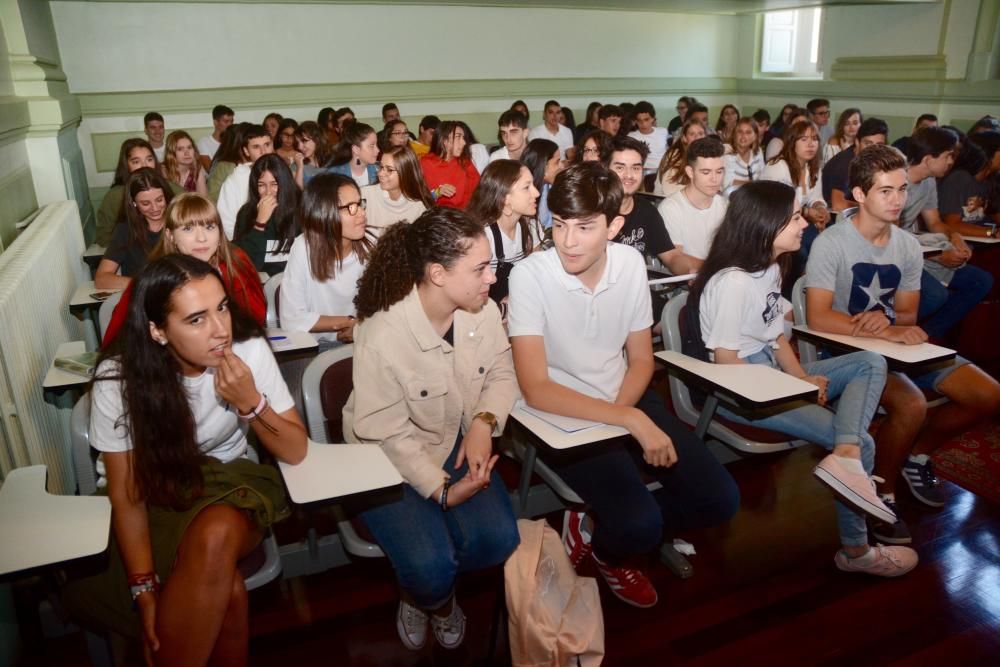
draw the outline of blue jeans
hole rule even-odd
[[[993,276],[988,272],[975,266],[965,265],[956,271],[949,285],[945,286],[926,271],[922,271],[921,280],[920,305],[918,312],[918,323],[931,338],[942,338],[970,311],[988,295],[993,286]]]
[[[863,351],[804,364],[807,374],[824,376],[828,379],[827,396],[830,403],[836,399],[836,411],[814,404],[791,409],[760,419],[747,419],[720,406],[719,412],[729,419],[741,423],[777,431],[832,449],[836,444],[857,444],[860,448],[862,465],[867,473],[872,474],[876,444],[867,430],[876,410],[887,378],[887,366],[883,357],[875,353]],[[868,544],[866,521],[863,515],[837,500],[838,526],[842,543],[847,546],[859,546]],[[749,363],[759,363],[779,368],[770,348],[766,348],[744,359]]]
[[[630,437],[623,437],[572,450],[544,449],[538,453],[589,507],[595,524],[592,542],[595,554],[604,562],[617,564],[632,556],[646,553],[658,547],[665,536],[671,537],[678,532],[721,524],[733,517],[739,506],[739,491],[728,471],[717,461],[707,448],[685,425],[667,411],[662,399],[656,392],[648,389],[636,406],[672,439],[678,458],[677,463],[668,468],[650,466],[643,461],[637,443]],[[662,489],[649,493],[642,472],[662,483]]]
[[[498,473],[494,470],[489,486],[446,512],[442,511],[436,498],[425,499],[408,484],[403,484],[403,499],[363,512],[361,517],[392,564],[400,587],[412,596],[418,607],[425,610],[435,610],[447,603],[453,594],[457,574],[503,564],[520,542],[515,517],[507,490]],[[467,462],[457,471],[454,466],[461,439],[461,433],[444,467],[454,481],[467,474]]]

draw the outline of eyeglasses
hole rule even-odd
[[[405,131],[394,131],[390,133],[390,136],[404,136],[408,135],[408,131],[403,130]]]
[[[583,155],[598,155],[600,150],[596,147],[584,147],[582,151]]]
[[[376,163],[375,166],[378,172],[384,171],[388,174],[392,174],[398,172],[398,168],[388,166],[381,163]]]
[[[364,211],[367,207],[366,199],[363,198],[358,201],[345,204],[347,205],[337,206],[338,210],[347,210],[348,214],[353,216],[357,214],[360,209]]]

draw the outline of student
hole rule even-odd
[[[189,134],[181,129],[170,133],[166,141],[166,157],[162,167],[163,174],[171,183],[180,186],[185,192],[196,192],[207,197],[206,174],[200,163],[199,157],[193,141]]]
[[[515,111],[521,112],[530,123],[530,112],[528,108],[526,103],[522,100],[517,100],[511,105],[510,110]]]
[[[636,131],[630,133],[627,135],[642,142],[648,147],[648,153],[644,167],[644,175],[655,174],[662,159],[667,150],[667,146],[670,135],[666,128],[656,127],[656,116],[655,109],[652,104],[646,101],[641,101],[635,105],[634,118],[638,127]]]
[[[164,161],[166,148],[165,143],[165,129],[163,116],[157,112],[149,112],[144,117],[144,132],[149,142],[153,149],[158,162],[162,164]]]
[[[574,141],[578,144],[585,134],[599,129],[599,114],[602,104],[597,101],[593,101],[588,105],[583,122],[576,126],[574,130]]]
[[[561,159],[572,159],[572,154],[574,150],[572,131],[558,122],[558,117],[560,110],[560,104],[554,100],[550,100],[545,103],[543,114],[544,122],[531,130],[528,137],[529,141],[540,138],[555,142],[559,147]]]
[[[361,187],[362,198],[367,202],[366,215],[366,228],[370,234],[377,238],[390,226],[398,222],[411,223],[426,210],[434,205],[433,198],[424,182],[419,162],[412,150],[407,146],[391,148],[383,154],[379,165],[378,184]]]
[[[483,172],[488,164],[490,155],[486,146],[478,141],[469,125],[463,121],[455,121],[458,127],[463,131],[470,154],[470,158],[476,169],[479,174]]]
[[[491,269],[496,275],[496,281],[490,288],[490,297],[500,305],[505,320],[508,291],[508,276],[512,267],[540,247],[544,232],[536,217],[539,193],[533,182],[533,175],[527,167],[514,160],[502,160],[491,163],[484,172],[467,210],[470,218],[486,228],[491,250]]]
[[[761,134],[754,118],[745,117],[738,119],[724,157],[725,171],[723,183],[723,192],[727,196],[746,183],[761,179],[765,166],[763,153],[760,148],[759,138]]]
[[[724,150],[722,143],[716,137],[705,137],[692,143],[686,151],[685,177],[688,185],[660,203],[658,210],[675,247],[682,253],[692,271],[697,271],[708,254],[715,233],[725,214],[727,201],[720,193],[725,169],[723,160]]]
[[[791,128],[794,124],[804,121],[809,121],[809,114],[807,110],[796,107],[793,107],[788,116],[787,121],[783,124],[781,132],[770,139],[767,143],[765,149],[765,159],[769,161],[780,156],[786,141],[785,135]]]
[[[420,161],[424,179],[437,205],[462,209],[466,207],[479,181],[479,173],[472,161],[465,131],[457,121],[443,121],[435,134],[431,152],[423,156]]]
[[[550,229],[552,222],[552,217],[547,204],[548,192],[558,173],[565,168],[565,163],[561,160],[558,145],[546,139],[535,139],[530,142],[521,158],[521,163],[525,165],[532,174],[535,189],[540,193],[538,203],[537,218],[545,230]]]
[[[334,118],[336,110],[332,107],[324,107],[318,114],[316,123],[324,133],[327,145],[334,146],[340,141],[340,136]]]
[[[99,246],[107,247],[110,243],[117,224],[124,220],[124,184],[130,173],[142,168],[148,168],[160,172],[161,167],[150,144],[143,139],[133,138],[124,141],[120,149],[118,162],[111,187],[102,200],[96,215],[96,234],[95,241]],[[171,192],[177,194],[184,191],[179,185],[170,185]]]
[[[373,248],[373,241],[366,236],[365,213],[366,204],[353,180],[338,174],[323,174],[313,178],[303,194],[297,222],[302,231],[292,244],[282,281],[279,314],[282,326],[289,330],[315,333],[322,351],[353,341],[355,318],[354,298],[357,293],[357,285]]]
[[[784,130],[790,123],[794,114],[804,112],[796,104],[788,103],[783,106],[778,118],[777,122],[771,125],[767,135],[762,140],[762,146],[767,147],[770,141],[775,138],[780,138]]]
[[[805,107],[809,114],[809,119],[817,126],[820,138],[821,146],[824,146],[834,134],[834,128],[830,126],[829,122],[831,113],[829,100],[822,98],[817,98],[810,100]]]
[[[617,136],[620,130],[623,116],[624,114],[620,107],[616,105],[604,105],[598,113],[598,127],[607,134],[612,137]]]
[[[764,364],[804,380],[819,387],[817,403],[788,409],[753,420],[722,407],[719,412],[729,419],[756,427],[776,430],[832,450],[815,469],[814,474],[843,498],[837,502],[838,525],[842,547],[833,559],[839,570],[889,577],[901,576],[916,566],[919,557],[910,547],[869,547],[865,514],[894,524],[896,515],[878,497],[871,475],[875,457],[875,442],[868,430],[886,382],[887,366],[881,355],[863,351],[801,365],[784,332],[780,274],[799,247],[806,223],[792,187],[769,180],[746,185],[734,194],[706,261],[693,285],[689,297],[708,356],[717,364]]]
[[[909,345],[927,341],[927,335],[917,324],[922,254],[916,239],[895,226],[907,198],[907,162],[895,148],[877,145],[863,149],[851,164],[849,180],[858,211],[820,235],[809,258],[806,275],[806,302],[809,327],[819,331],[883,339]],[[874,473],[886,480],[881,486],[882,500],[895,513],[895,490],[901,474],[917,500],[936,508],[946,503],[929,458],[938,446],[982,421],[995,417],[1000,407],[1000,385],[980,369],[958,356],[953,364],[927,371],[921,371],[912,376],[890,372],[882,402],[887,417],[879,429],[879,447]],[[878,541],[897,544],[912,541],[903,521],[889,526],[876,521],[871,528]],[[951,399],[948,403],[929,411],[921,389],[931,389]]]
[[[814,124],[806,119],[792,123],[783,133],[783,145],[781,153],[766,164],[761,179],[782,182],[795,188],[802,208],[802,214],[809,224],[804,235],[801,251],[804,257],[808,256],[813,241],[826,227],[830,220],[830,211],[822,195],[822,185],[820,165],[820,142],[818,130]]]
[[[311,121],[306,121],[299,125],[295,133],[296,147],[303,157],[302,180],[303,187],[316,175],[325,171],[325,166],[332,154],[332,150],[326,140],[326,134],[320,125]]]
[[[822,152],[822,165],[826,164],[839,152],[854,145],[860,126],[864,119],[860,110],[856,108],[848,108],[843,111],[838,119],[836,128],[830,139],[824,144]]]
[[[888,126],[886,122],[877,118],[867,118],[862,123],[857,132],[855,144],[846,148],[832,158],[823,166],[821,178],[824,200],[829,202],[831,210],[839,213],[855,205],[849,198],[848,173],[849,166],[856,154],[868,146],[885,144],[888,136]]]
[[[670,148],[664,155],[658,167],[654,184],[654,194],[669,196],[681,190],[688,182],[685,171],[686,161],[686,150],[691,143],[707,136],[707,131],[705,125],[697,119],[689,118],[679,130],[679,139],[672,141]]]
[[[302,188],[304,156],[297,148],[295,136],[298,128],[298,122],[291,118],[283,118],[277,127],[274,144],[275,148],[274,153],[284,161],[295,177],[297,183]]]
[[[405,122],[397,118],[386,123],[383,129],[377,134],[380,151],[384,152],[395,147],[399,147],[408,146],[410,142],[410,134]]]
[[[710,129],[708,117],[708,110],[706,106],[699,103],[689,107],[685,122],[672,136],[671,145],[683,136],[684,129],[689,121],[698,123],[705,129],[706,135],[716,135],[715,131]]]
[[[116,225],[106,251],[95,272],[94,284],[97,289],[124,289],[146,264],[146,256],[159,240],[164,224],[164,213],[174,194],[169,184],[157,170],[144,167],[129,174],[124,186],[124,199],[125,219],[123,223]]]
[[[734,104],[725,104],[721,110],[715,126],[715,131],[724,144],[730,144],[732,140],[732,135],[736,128],[736,124],[740,117],[740,111]]]
[[[222,134],[220,147],[213,156],[207,179],[208,195],[211,200],[217,203],[222,187],[228,177],[234,172],[237,165],[243,161],[242,148],[244,133],[255,125],[242,122],[230,126]]]
[[[989,272],[967,263],[973,252],[962,237],[961,229],[953,229],[942,221],[938,208],[938,179],[945,179],[953,166],[958,143],[956,135],[943,128],[924,128],[911,136],[907,149],[907,198],[898,221],[900,228],[915,234],[926,232],[945,235],[952,247],[925,261],[921,279],[920,307],[917,321],[928,336],[940,341],[991,291],[993,279]]]
[[[1000,222],[1000,203],[997,196],[1000,192],[1000,131],[986,131],[968,136],[952,170],[938,187],[939,211],[943,220],[949,229],[958,230],[966,235],[997,239],[997,226]]]
[[[370,126],[363,123],[352,122],[341,131],[342,140],[336,148],[328,166],[331,173],[339,174],[353,179],[359,188],[368,185],[377,183],[377,161],[379,152],[375,130]]]
[[[766,139],[771,128],[771,117],[769,113],[766,109],[759,109],[752,114],[751,118],[756,122],[759,135],[759,145],[764,147]]]
[[[280,128],[280,124],[285,120],[281,114],[274,112],[272,112],[267,114],[262,122],[262,125],[268,133],[272,140],[272,142],[276,147],[280,145],[278,134]]]
[[[210,170],[213,158],[221,144],[223,132],[234,123],[234,111],[226,105],[217,105],[212,109],[213,129],[212,134],[202,137],[198,142],[197,147],[202,166],[206,171]]]
[[[892,145],[899,150],[905,155],[907,151],[907,148],[910,136],[913,134],[926,127],[939,127],[939,122],[936,115],[927,113],[929,114],[921,114],[916,120],[911,135],[903,136],[896,140]]]
[[[595,161],[606,164],[611,152],[611,145],[612,137],[602,130],[598,129],[585,134],[578,143],[573,161],[574,165],[585,161]]]
[[[665,535],[726,522],[737,510],[739,493],[731,477],[694,435],[666,410],[662,398],[649,387],[654,364],[650,330],[652,323],[645,264],[636,249],[612,242],[624,223],[619,213],[624,192],[619,179],[601,166],[590,162],[574,165],[558,175],[549,196],[554,218],[552,249],[534,253],[516,266],[511,274],[509,329],[518,383],[527,405],[541,411],[622,426],[632,435],[569,451],[542,453],[544,460],[590,508],[588,513],[572,510],[565,514],[563,539],[575,567],[591,555],[614,596],[635,607],[650,607],[657,603],[657,592],[643,572],[631,560],[658,547]],[[663,484],[659,491],[648,492],[641,471]]]
[[[273,144],[266,130],[261,125],[251,125],[241,129],[241,141],[239,153],[240,161],[221,186],[217,206],[226,236],[231,241],[235,230],[237,214],[247,200],[250,188],[250,174],[252,166],[261,156],[273,153]]]
[[[342,141],[347,127],[356,122],[356,118],[354,112],[348,107],[343,107],[336,110],[333,117],[333,120]]]
[[[434,115],[429,115],[422,118],[418,126],[418,134],[416,139],[410,141],[410,146],[419,159],[429,153],[439,126],[441,122],[439,118]]]
[[[225,239],[215,206],[205,197],[196,193],[184,193],[173,198],[166,210],[164,232],[148,257],[150,264],[165,255],[176,253],[191,256],[206,262],[219,271],[223,284],[237,306],[263,327],[266,319],[266,301],[256,268],[243,251]],[[114,309],[103,338],[102,347],[107,348],[125,325],[135,281],[128,286]]]
[[[671,119],[668,125],[668,132],[672,135],[683,125],[687,118],[687,114],[690,107],[699,103],[695,97],[691,96],[683,96],[678,99],[676,106],[677,116]]]
[[[106,571],[70,584],[63,597],[74,616],[142,642],[149,663],[169,665],[241,664],[247,662],[248,626],[247,591],[237,562],[256,548],[265,529],[291,514],[277,470],[248,460],[248,431],[277,460],[296,465],[306,456],[307,435],[261,328],[239,309],[229,309],[229,296],[215,269],[197,258],[171,253],[152,263],[137,277],[124,330],[101,355],[91,393],[90,444],[101,453],[112,511],[112,537]]]
[[[503,145],[492,153],[489,158],[490,163],[497,160],[520,160],[528,141],[527,118],[518,111],[507,110],[498,119],[498,137]]]
[[[410,225],[394,225],[383,235],[362,278],[356,300],[359,320],[353,366],[354,390],[344,410],[344,436],[350,442],[377,442],[404,479],[402,499],[364,512],[360,516],[392,563],[400,593],[396,627],[402,643],[413,651],[425,646],[429,623],[439,645],[449,650],[461,645],[467,620],[455,597],[455,581],[460,573],[502,565],[519,542],[514,514],[503,482],[493,469],[498,457],[492,450],[492,439],[503,432],[507,417],[518,394],[508,342],[497,308],[487,294],[495,276],[489,267],[489,245],[482,227],[460,211],[437,207],[426,212]]]
[[[300,198],[300,190],[283,160],[275,154],[266,154],[257,159],[252,166],[249,177],[248,197],[237,216],[233,240],[250,258],[257,270],[273,275],[284,271],[290,249],[300,230],[294,221]]]

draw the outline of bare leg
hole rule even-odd
[[[881,404],[885,409],[887,414],[877,433],[875,463],[873,474],[886,480],[880,487],[882,493],[895,493],[895,488],[903,465],[924,422],[927,410],[926,401],[921,391],[907,378],[897,373],[889,373]]]
[[[957,369],[945,378],[937,389],[950,399],[948,403],[934,408],[929,412],[927,422],[913,448],[913,454],[931,454],[938,447],[951,438],[992,417],[1000,411],[1000,384],[994,379],[976,366],[969,364]]]
[[[174,568],[159,597],[157,605],[157,631],[160,641],[160,649],[156,655],[157,665],[180,666],[205,665],[213,654],[220,631],[230,612],[234,591],[233,578],[239,576],[236,567],[239,558],[249,553],[260,539],[260,534],[254,530],[244,513],[230,506],[221,504],[207,507],[197,515],[184,534]],[[247,642],[247,625],[243,623],[241,636],[226,638],[227,642]]]
[[[248,624],[249,620],[248,605],[248,595],[242,575],[237,571],[233,578],[232,589],[229,604],[209,664],[215,667],[234,667],[246,665],[248,657]]]

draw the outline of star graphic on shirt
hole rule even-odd
[[[867,296],[869,300],[863,310],[866,311],[871,310],[876,307],[885,307],[890,305],[882,300],[882,296],[886,294],[893,294],[895,287],[886,288],[882,288],[880,278],[879,271],[873,272],[871,283],[867,287],[859,286],[859,289]]]

